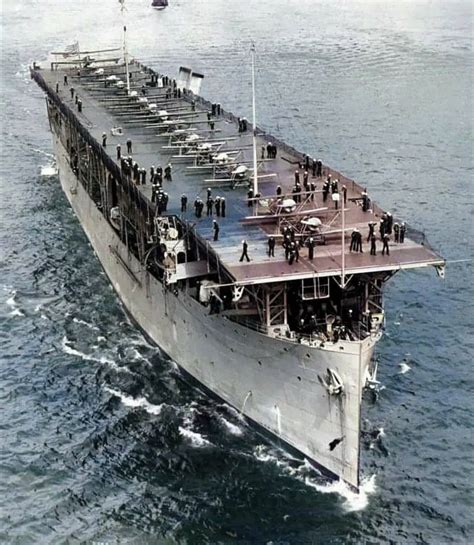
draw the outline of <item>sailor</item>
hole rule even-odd
[[[132,153],[132,141],[131,139],[127,139],[126,146],[127,144],[127,152],[130,156]]]
[[[159,165],[156,169],[156,174],[158,178],[159,183],[161,184],[163,180],[163,168],[160,166]]]
[[[213,220],[213,228],[214,234],[213,239],[214,241],[218,241],[219,234],[219,230],[220,230],[219,226],[216,220]]]
[[[300,184],[298,182],[296,185],[296,192],[297,202],[300,203],[301,203],[301,196],[302,188]]]
[[[120,160],[121,158],[121,145],[119,144],[118,143],[116,147],[117,155],[117,160]]]
[[[313,157],[312,162],[312,176],[315,177],[316,177],[317,167],[317,163],[315,159]]]
[[[150,180],[152,180],[153,181],[155,173],[155,167],[153,164],[150,168]]]
[[[145,168],[141,168],[143,169],[140,169],[141,183],[144,185],[146,185],[146,178],[147,172]]]
[[[314,201],[315,193],[316,190],[316,186],[315,182],[311,181],[310,184],[310,190],[311,194],[310,197],[311,201]]]
[[[276,158],[277,156],[277,148],[276,144],[272,144],[272,158]]]
[[[393,217],[391,213],[389,212],[387,212],[386,217],[387,227],[386,231],[390,236],[392,233],[393,221]]]
[[[253,205],[253,198],[254,196],[253,189],[250,188],[247,193],[248,201],[248,207],[252,207]]]
[[[141,90],[142,96],[145,96],[146,94],[146,86],[144,85],[142,85]]]
[[[361,253],[363,252],[362,245],[362,237],[361,233],[357,230],[356,237],[356,251],[358,251]]]
[[[294,178],[295,180],[295,186],[298,182],[299,184],[299,178],[300,180],[299,174],[299,170],[295,170]]]
[[[212,189],[208,187],[207,190],[207,199],[209,199],[211,197],[212,193]]]
[[[394,235],[394,241],[395,243],[399,243],[399,241],[400,225],[397,223],[395,223],[393,227]]]
[[[308,178],[309,175],[307,170],[305,170],[303,176],[303,185],[305,189],[305,191],[309,191]]]
[[[296,235],[295,230],[292,226],[290,227],[289,227],[287,232],[289,236],[291,241],[294,242],[295,242],[295,237]]]
[[[339,180],[337,179],[335,179],[331,181],[331,193],[338,193],[338,184]]]
[[[275,257],[274,251],[275,249],[275,238],[272,236],[270,236],[268,240],[268,256],[271,257]]]
[[[304,163],[305,171],[309,171],[310,163],[310,159],[308,155],[306,155],[304,156],[305,160]]]
[[[371,240],[372,235],[376,234],[375,233],[375,228],[376,222],[372,221],[371,221],[368,223],[369,231],[367,239],[367,243],[370,239]]]
[[[343,185],[341,189],[343,197],[343,203],[345,207],[347,200],[347,189],[346,185]]]
[[[215,127],[215,122],[216,121],[212,120],[209,122],[210,130],[213,131],[214,131]]]
[[[211,110],[212,116],[216,116],[216,103],[212,103],[211,108]]]
[[[244,259],[244,257],[247,261],[248,263],[250,260],[248,254],[248,245],[246,241],[247,240],[242,240],[242,252],[239,262],[242,262]]]
[[[226,201],[225,197],[222,197],[221,200],[221,217],[225,217],[226,215]]]
[[[405,222],[402,222],[401,226],[400,227],[400,232],[399,239],[400,243],[404,243],[404,239],[406,231],[406,227]]]
[[[211,111],[207,111],[207,121],[209,122],[211,119]]]
[[[383,217],[382,217],[380,221],[379,228],[379,233],[382,241],[385,233],[385,221]]]
[[[194,208],[196,217],[200,217],[199,214],[199,196],[197,196],[194,202]]]
[[[187,208],[187,200],[188,202],[187,196],[183,193],[181,197],[181,212],[186,212]]]
[[[163,210],[166,211],[167,211],[167,208],[169,200],[169,196],[167,192],[164,192],[163,195],[162,199],[163,203]]]
[[[196,103],[195,100],[192,100],[191,103],[191,110],[194,111],[195,111],[196,107]]]
[[[159,188],[158,184],[154,183],[152,185],[152,203],[156,203],[157,201],[157,199]]]
[[[68,84],[68,76],[66,75],[64,75],[63,82],[64,86],[67,86]]]
[[[221,214],[221,200],[220,196],[217,196],[215,200],[215,208],[216,214],[219,218]]]
[[[285,252],[285,259],[287,260],[289,259],[291,242],[289,235],[284,235],[283,248],[284,246]]]
[[[268,142],[266,148],[267,152],[267,156],[268,158],[272,158],[273,156],[273,147],[271,143],[272,142]]]
[[[290,244],[289,253],[289,262],[288,260],[289,265],[292,265],[294,261],[298,262],[299,260],[299,253],[297,244],[295,242],[291,242]]]
[[[239,128],[238,131],[239,133],[243,132],[242,123],[242,119],[240,118],[238,118],[238,124]]]
[[[276,195],[279,196],[282,194],[282,189],[280,185],[278,185],[276,189]]]
[[[75,98],[74,97],[75,90],[74,87],[71,87],[70,90],[71,99]]]
[[[358,231],[356,227],[352,232],[351,234],[351,238],[350,251],[357,251],[357,235]]]
[[[323,202],[326,202],[329,191],[330,183],[328,180],[325,180],[324,184],[323,182],[323,189],[322,187],[323,193]]]
[[[317,177],[322,177],[322,161],[318,159],[317,164]]]
[[[390,254],[389,246],[388,244],[390,240],[390,236],[388,234],[384,234],[383,238],[383,242],[382,255],[385,255],[385,251],[389,257]]]
[[[209,197],[206,202],[206,213],[208,217],[212,216],[213,212],[212,210],[214,201],[213,201],[212,197]]]
[[[370,236],[371,247],[370,250],[370,255],[376,255],[376,237],[374,233],[373,232]]]
[[[335,209],[338,210],[339,200],[340,200],[340,196],[336,188],[336,191],[333,191],[332,194],[332,199],[335,205]]]
[[[82,100],[80,99],[77,100],[77,104],[78,112],[81,113],[82,113]]]
[[[262,160],[265,159],[265,147],[263,144],[261,147],[261,158]]]
[[[371,202],[366,191],[363,191],[361,195],[362,195],[362,210],[363,212],[367,212],[370,208],[370,202]]]
[[[314,258],[314,254],[315,242],[313,237],[309,237],[309,238],[306,244],[308,248],[308,258],[309,260],[313,260]]]
[[[171,163],[168,163],[166,167],[165,166],[164,175],[165,179],[169,181],[172,181],[172,167]]]
[[[247,132],[248,126],[248,122],[246,118],[244,118],[246,117],[242,118],[242,122],[243,132]]]
[[[105,147],[106,147],[107,141],[107,133],[104,132],[102,135],[102,146]]]
[[[59,82],[56,82],[56,86],[55,87],[56,93],[59,93]]]

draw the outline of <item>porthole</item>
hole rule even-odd
[[[260,360],[259,361],[258,359],[258,363],[261,367],[262,363]]]
[[[306,356],[306,358],[310,359],[310,357],[311,357],[309,353],[307,353]]]
[[[301,377],[302,376],[297,376],[297,378],[300,382],[302,380]]]

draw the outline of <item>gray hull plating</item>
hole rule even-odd
[[[143,269],[139,261],[130,253],[82,187],[69,165],[67,155],[59,139],[53,135],[61,185],[93,248],[122,302],[139,325],[178,365],[221,398],[269,431],[333,474],[339,476],[352,486],[358,487],[359,467],[360,404],[362,391],[376,340],[370,337],[360,342],[341,341],[335,344],[329,343],[323,348],[312,347],[284,340],[272,338],[234,323],[219,315],[210,315],[208,310],[182,290],[176,295]],[[343,395],[330,395],[318,378],[325,376],[328,368],[335,370],[344,382]],[[336,439],[343,439],[331,450],[329,444]]]

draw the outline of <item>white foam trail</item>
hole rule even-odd
[[[89,328],[96,331],[100,331],[98,327],[83,320],[75,317],[73,317],[73,322],[84,325]]]
[[[242,436],[243,434],[243,430],[238,426],[227,420],[223,417],[219,415],[219,420],[227,429],[232,435],[238,436]]]
[[[97,336],[97,341],[100,342],[105,342],[107,341],[106,337],[102,336]]]
[[[77,356],[86,361],[92,361],[97,362],[102,364],[106,364],[118,372],[132,373],[128,368],[118,366],[114,361],[102,356],[100,358],[87,354],[81,352],[68,345],[69,341],[65,335],[62,340],[62,348],[64,352],[73,355]]]
[[[211,443],[200,434],[189,429],[181,426],[179,426],[179,433],[191,442],[193,446],[200,447],[211,445]]]
[[[20,309],[16,308],[10,312],[9,315],[12,316],[25,316],[25,315]]]
[[[375,478],[375,474],[368,478],[363,479],[359,488],[359,493],[354,492],[345,482],[341,480],[332,482],[325,484],[319,484],[307,477],[304,481],[306,485],[311,487],[322,493],[334,493],[340,495],[343,499],[342,507],[347,512],[361,511],[366,508],[369,502],[369,496],[374,493],[376,489]]]
[[[44,177],[50,177],[55,176],[58,174],[58,170],[55,166],[50,164],[51,165],[46,165],[41,167],[41,176]]]
[[[39,312],[42,307],[42,304],[38,304],[34,309],[35,314],[36,313]]]
[[[13,291],[11,296],[8,300],[7,298],[6,304],[12,308],[16,308],[17,305],[15,300],[16,292],[17,291]]]
[[[135,398],[128,396],[117,390],[105,386],[104,389],[111,394],[119,398],[124,405],[133,409],[138,408],[144,409],[147,413],[154,415],[159,415],[164,405],[165,404],[155,405],[150,403],[146,398],[142,397]]]
[[[405,374],[412,369],[411,368],[407,363],[403,362],[399,364],[400,369],[399,374]]]

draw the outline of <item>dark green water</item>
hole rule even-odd
[[[387,332],[378,349],[383,390],[377,402],[365,403],[366,428],[384,428],[381,445],[363,441],[364,487],[359,499],[340,486],[323,482],[316,473],[258,435],[229,408],[213,401],[185,383],[173,365],[128,322],[56,180],[39,176],[52,151],[43,95],[28,78],[27,65],[78,39],[83,48],[120,43],[120,19],[117,1],[5,0],[2,10],[2,128],[0,268],[1,410],[0,542],[8,544],[270,544],[466,544],[474,541],[472,529],[473,494],[473,314],[472,263],[452,264],[443,282],[431,271],[399,273],[386,290]],[[472,257],[473,162],[472,157],[472,13],[469,1],[367,1],[267,0],[236,2],[225,0],[173,0],[165,12],[152,11],[147,0],[128,0],[128,27],[134,55],[159,70],[174,75],[181,64],[206,74],[202,94],[250,118],[249,42],[255,40],[258,52],[258,123],[301,150],[321,158],[365,184],[381,204],[427,234],[432,244],[452,261]]]

